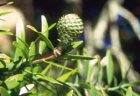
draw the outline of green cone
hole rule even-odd
[[[63,48],[66,47],[71,44],[71,42],[75,41],[76,38],[83,33],[83,29],[84,29],[82,20],[81,20],[79,16],[75,14],[67,14],[63,16],[58,20],[56,27],[58,32],[58,36],[59,38],[60,44]]]

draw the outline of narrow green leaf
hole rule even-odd
[[[44,63],[50,64],[50,65],[61,68],[61,69],[72,70],[74,69],[72,69],[67,67],[60,64],[49,61],[44,61]]]
[[[10,5],[14,3],[15,2],[7,2],[6,6],[7,5]]]
[[[98,71],[99,69],[98,73],[97,82],[100,83],[102,82],[104,73],[103,72],[103,65],[102,67],[99,61],[98,63],[98,69],[99,67]]]
[[[45,41],[46,45],[53,50],[54,50],[54,46],[53,45],[49,39],[50,38],[46,38],[43,34],[43,33],[37,31],[37,29],[36,29],[32,26],[31,25],[27,25],[28,28],[35,32],[40,36],[43,41]]]
[[[81,45],[83,42],[84,41],[77,41],[73,42],[70,46],[69,45],[65,51],[64,49],[64,53],[67,53]]]
[[[39,32],[36,28],[30,25],[27,25],[27,29],[28,28],[31,30],[35,32]]]
[[[47,46],[53,50],[54,50],[54,46],[53,45],[49,39],[50,38],[46,38],[43,34],[39,34],[39,35],[45,42]]]
[[[46,17],[43,15],[42,14],[41,19],[42,25],[41,32],[46,33],[44,35],[48,38],[49,33],[48,33],[47,29],[48,31],[48,25]]]
[[[46,68],[42,70],[41,74],[46,75],[44,74],[48,73],[52,66],[53,65],[49,65],[45,67]]]
[[[0,16],[6,15],[12,13],[11,11],[3,11],[5,12],[0,12]]]
[[[0,7],[6,5],[10,5],[14,3],[15,2],[3,2],[5,3],[0,3]]]
[[[16,74],[18,75],[11,76],[7,79],[4,81],[8,89],[12,89],[16,87],[21,83],[18,82],[23,80],[23,75],[21,74]]]
[[[46,42],[45,42],[41,40],[39,43],[39,54],[41,54],[42,55],[46,48]]]
[[[127,90],[126,95],[127,96],[132,96],[132,88],[130,86]]]
[[[111,50],[108,50],[106,55],[107,57],[107,64],[108,62],[106,70],[107,72],[107,79],[109,86],[112,82],[114,73],[114,67],[112,55],[110,51]]]
[[[55,27],[56,25],[56,23],[53,23],[50,27],[49,25],[48,31]]]
[[[30,60],[33,60],[35,57],[36,53],[36,49],[35,42],[32,42],[29,48],[29,54]]]
[[[76,41],[72,43],[72,48],[74,48],[74,49],[81,45],[83,42],[84,41]]]
[[[46,80],[47,81],[54,84],[62,85],[63,84],[54,79],[45,75],[39,74],[37,74],[36,77],[38,79]]]
[[[67,60],[72,59],[78,59],[87,60],[91,60],[95,58],[93,57],[88,56],[78,55],[67,54],[61,57],[64,59],[69,59]]]
[[[19,45],[20,43],[20,47],[25,48],[25,46],[26,46],[24,42],[26,42],[25,37],[25,31],[23,21],[21,19],[17,22],[16,29],[16,41]],[[24,54],[21,50],[22,49],[16,48],[15,56],[14,60],[18,60],[21,55],[21,57],[25,55]]]
[[[19,46],[21,45],[15,41],[11,44],[14,44],[12,45],[16,47],[15,58],[14,59],[15,61],[19,59],[19,57],[25,57],[26,56],[27,58],[28,54],[27,56],[28,50],[26,47]]]
[[[5,88],[1,87],[0,88],[0,96],[10,96],[8,92]]]
[[[0,36],[1,34],[8,35],[13,35],[13,33],[11,32],[0,32]]]
[[[71,90],[65,95],[68,96],[73,96],[73,90]]]
[[[48,32],[48,24],[46,19],[44,15],[42,15],[41,18],[42,26],[41,31],[46,38],[48,38],[49,33]],[[41,54],[45,51],[46,47],[46,42],[44,41],[40,41],[39,44],[39,53]]]
[[[7,29],[3,28],[0,28],[0,36],[2,34],[9,35],[13,35],[13,31],[12,33],[9,29],[5,28]]]
[[[65,82],[70,76],[76,72],[76,68],[75,70],[73,70],[64,74],[57,78],[57,80],[62,81],[60,82]]]

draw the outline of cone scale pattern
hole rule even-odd
[[[58,36],[60,43],[60,44],[63,48],[66,47],[71,44],[71,42],[75,41],[77,37],[83,33],[83,28],[84,30],[83,26],[83,23],[81,19],[80,19],[78,15],[74,14],[67,14],[63,16],[58,20],[56,27],[58,32]]]

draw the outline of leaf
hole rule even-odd
[[[70,76],[76,72],[76,68],[75,70],[73,70],[64,74],[57,78],[57,80],[62,81],[60,82],[65,82]]]
[[[28,50],[26,47],[19,46],[21,45],[15,41],[11,44],[14,44],[12,45],[16,47],[16,55],[15,53],[16,57],[13,59],[17,61],[19,58],[20,57],[25,57],[26,56],[27,58],[28,54],[27,56]],[[19,51],[19,55],[18,53]],[[20,54],[21,54],[21,55],[20,56]]]
[[[5,88],[1,87],[0,88],[0,96],[10,96],[8,92]]]
[[[124,84],[120,87],[123,87],[121,88],[128,87],[140,86],[140,81],[136,81],[138,82],[132,82],[125,84]]]
[[[13,35],[13,31],[12,33],[9,29],[1,28],[0,29],[0,36],[2,34],[9,35]]]
[[[73,90],[71,90],[65,95],[68,96],[73,96]]]
[[[130,86],[127,90],[126,95],[127,96],[132,96],[132,88]]]
[[[15,2],[3,2],[5,3],[0,3],[0,7],[6,5],[10,5],[14,3]]]
[[[48,29],[48,31],[55,27],[56,25],[56,23],[53,23]]]
[[[81,45],[83,42],[84,41],[77,41],[73,42],[70,46],[69,45],[65,51],[64,49],[64,53],[67,53]]]
[[[61,68],[61,69],[72,70],[74,70],[70,68],[57,63],[56,63],[49,61],[44,61],[44,63],[50,64],[50,65]]]
[[[35,32],[38,32],[36,28],[30,25],[27,25],[27,29],[28,28]]]
[[[46,19],[44,15],[42,15],[41,18],[42,23],[42,27],[41,31],[46,38],[48,38],[49,35],[48,30],[48,24]],[[45,51],[46,47],[46,42],[42,41],[40,41],[39,44],[39,53],[41,54]]]
[[[29,54],[30,60],[33,60],[35,57],[36,53],[36,49],[35,42],[32,42],[29,48]]]
[[[80,88],[87,89],[91,89],[91,87],[89,83],[85,82],[79,82]]]
[[[107,72],[107,79],[109,86],[112,82],[114,73],[114,65],[112,57],[110,50],[108,50],[106,55],[107,57],[107,64],[108,62],[106,70]]]
[[[45,75],[48,71],[49,73],[50,68],[51,70],[51,65],[49,65],[45,67],[46,68],[42,70],[41,74]]]
[[[61,57],[64,59],[69,59],[67,60],[72,59],[78,59],[87,60],[91,60],[95,58],[93,57],[88,56],[78,55],[67,54]]]
[[[10,5],[14,3],[15,2],[7,2],[6,6],[7,5]]]
[[[42,32],[46,33],[44,34],[48,39],[49,34],[47,30],[48,30],[48,24],[46,19],[44,15],[42,15],[41,18],[42,25],[41,32]]]
[[[0,12],[0,16],[6,15],[12,13],[11,11],[3,11],[5,12]]]
[[[20,20],[18,20],[16,27],[16,43],[17,41],[18,45],[19,43],[21,48],[25,48],[25,43],[23,42],[27,41],[25,39],[25,31],[23,22],[20,18]],[[14,60],[18,60],[20,56],[22,57],[23,56],[24,58],[24,54],[22,50],[18,48],[16,48],[15,56]]]
[[[39,33],[39,35],[45,42],[47,46],[53,50],[54,50],[54,47],[50,40],[44,36],[44,35]]]
[[[0,69],[7,67],[5,66],[7,65],[3,64],[0,60]]]
[[[44,40],[47,46],[53,50],[54,50],[54,46],[53,45],[49,39],[50,38],[46,38],[43,34],[43,33],[37,31],[33,26],[29,25],[27,25],[27,27],[35,32],[40,36],[42,40]]]
[[[38,79],[46,80],[47,81],[54,84],[62,85],[63,84],[54,79],[45,75],[39,74],[37,74],[36,77]]]
[[[8,63],[9,65],[11,61],[11,58],[5,54],[0,53],[0,68],[1,68],[7,67]]]
[[[11,32],[0,32],[0,36],[1,34],[8,35],[13,35],[13,33]]]
[[[21,74],[17,74],[13,76],[11,76],[7,79],[4,81],[8,89],[13,89],[16,88],[20,83],[18,82],[23,80],[23,75]]]

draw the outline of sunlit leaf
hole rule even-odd
[[[62,81],[60,82],[65,82],[70,76],[76,72],[76,68],[75,70],[73,70],[64,74],[57,78],[57,80]]]
[[[6,15],[12,13],[11,11],[3,11],[5,12],[0,12],[0,16]]]
[[[1,53],[0,56],[0,68],[3,68],[8,66],[9,63],[10,65],[11,59],[8,55],[4,54]]]
[[[23,75],[21,74],[16,74],[18,75],[11,76],[4,81],[8,89],[12,89],[16,87],[21,83],[18,82],[23,80]]]
[[[33,32],[38,32],[36,28],[30,25],[27,25],[27,28],[31,29]]]
[[[26,39],[25,41],[25,31],[23,21],[21,19],[17,22],[16,29],[16,40],[17,44],[20,44],[20,47],[25,48],[26,44],[25,46]],[[18,60],[21,55],[21,57],[24,56],[24,54],[22,50],[18,48],[16,48],[15,56],[14,60]]]
[[[48,25],[46,17],[43,15],[41,17],[42,27],[41,25],[42,29],[41,27],[41,33],[42,31],[47,38],[49,34],[47,30],[48,30]]]
[[[114,65],[112,56],[110,50],[108,50],[106,55],[107,57],[107,64],[108,62],[106,70],[107,74],[107,80],[108,84],[111,84],[113,79],[114,71]]]
[[[73,96],[73,90],[71,90],[65,95],[68,96]]]
[[[12,33],[9,29],[1,28],[0,29],[0,36],[2,34],[9,35],[13,35],[13,31]]]
[[[127,90],[126,95],[127,96],[132,96],[132,88],[130,86]]]
[[[42,26],[41,31],[46,38],[48,38],[49,33],[48,32],[48,24],[46,19],[44,15],[42,15],[41,18]],[[46,42],[44,41],[40,41],[39,44],[39,53],[41,54],[45,51],[46,47]]]

